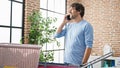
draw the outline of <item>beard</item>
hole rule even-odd
[[[70,18],[72,19],[74,19],[79,16],[77,15],[72,15],[71,13]]]

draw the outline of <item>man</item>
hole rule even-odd
[[[58,38],[64,36],[65,38],[65,49],[64,62],[68,64],[75,65],[79,65],[83,64],[87,62],[90,55],[93,43],[93,29],[92,25],[85,20],[83,19],[84,13],[85,10],[83,5],[79,3],[74,3],[70,6],[69,11],[69,13],[65,15],[63,21],[59,27],[58,28],[55,35],[55,38]],[[68,15],[70,15],[70,19],[69,17],[70,20],[67,19]]]

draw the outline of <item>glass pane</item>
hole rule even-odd
[[[0,43],[9,43],[10,39],[10,29],[8,28],[4,28],[0,27]]]
[[[54,11],[55,7],[54,9],[55,5],[54,0],[48,0],[48,10],[50,10]],[[57,1],[58,1],[59,0],[57,0]]]
[[[48,17],[52,17],[55,18],[53,17],[57,18],[57,19],[56,23],[52,24],[57,27],[62,23],[64,16],[64,15],[57,14],[52,12],[48,12]]]
[[[53,50],[64,49],[64,37],[57,39],[59,43],[60,41],[60,46],[58,46],[56,42],[52,43],[48,43],[43,46],[42,49],[42,50],[46,51],[47,50]]]
[[[13,28],[12,31],[12,43],[20,43],[20,42],[22,35],[22,30],[20,29]]]
[[[55,11],[61,13],[65,14],[65,0],[55,0],[55,8],[54,6]]]
[[[40,0],[40,8],[48,9],[47,8],[47,0]]]
[[[58,40],[59,43],[60,41],[60,46],[56,46],[58,45],[55,43],[47,43],[47,45],[44,45],[42,48],[42,50],[55,50],[60,49],[64,49],[64,38],[60,38],[56,40]]]
[[[14,2],[13,1],[13,5],[12,8],[13,6],[12,15],[12,26],[16,26],[21,27],[22,25],[22,4]]]
[[[50,10],[61,13],[63,14],[59,14],[47,11],[47,10],[45,10],[40,9],[41,13],[42,11],[42,16],[45,17],[49,16],[47,17],[51,17],[55,18],[53,17],[57,18],[57,22],[51,24],[51,26],[56,26],[57,27],[62,23],[65,12],[65,0],[48,0],[48,6],[46,5],[47,4],[47,0],[43,1],[45,0],[40,0],[43,2],[40,2],[40,7],[43,8],[44,7],[46,9],[48,7],[48,11],[49,10]],[[63,49],[63,50],[55,51],[54,52],[54,61],[52,62],[59,63],[63,63],[64,50],[64,42],[64,38],[58,38],[60,39],[56,39],[59,41],[61,46],[59,48],[54,41],[54,43],[48,43],[44,46],[42,47],[44,51],[45,50],[54,50]]]
[[[64,61],[63,62],[64,56],[64,51],[62,50],[60,51],[54,51],[54,62],[57,63],[63,63]]]
[[[54,50],[54,43],[48,43],[47,46],[47,50]]]
[[[42,48],[43,52],[45,50],[47,50],[47,45],[43,45]]]
[[[8,25],[9,27],[10,23],[10,1],[6,0],[0,0],[0,10],[1,8],[0,13],[0,25]]]
[[[56,13],[50,12],[48,10],[48,17],[55,17],[57,15],[53,15]]]
[[[41,9],[40,11],[42,15],[42,17],[46,18],[47,16],[47,11]]]

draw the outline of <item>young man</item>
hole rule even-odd
[[[68,64],[75,65],[79,65],[83,64],[87,62],[90,55],[93,43],[93,29],[92,25],[85,20],[83,18],[85,9],[83,5],[79,3],[75,3],[71,4],[71,5],[69,9],[69,13],[65,15],[63,21],[59,27],[58,28],[55,35],[55,38],[58,38],[64,36],[65,38],[65,49],[64,62]],[[68,15],[70,15],[70,20],[67,19]]]

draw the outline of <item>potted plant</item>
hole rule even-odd
[[[29,44],[38,44],[42,46],[47,45],[49,43],[56,42],[59,47],[59,42],[55,39],[53,37],[54,32],[56,31],[56,27],[54,26],[52,26],[50,25],[58,20],[56,18],[48,17],[46,18],[42,17],[41,13],[38,11],[33,11],[33,13],[32,14],[28,16],[28,20],[30,23],[31,24],[30,28],[29,37],[28,35]],[[45,53],[42,51],[41,50],[40,57],[40,62],[44,62],[53,61],[53,51],[49,51],[46,53]]]

